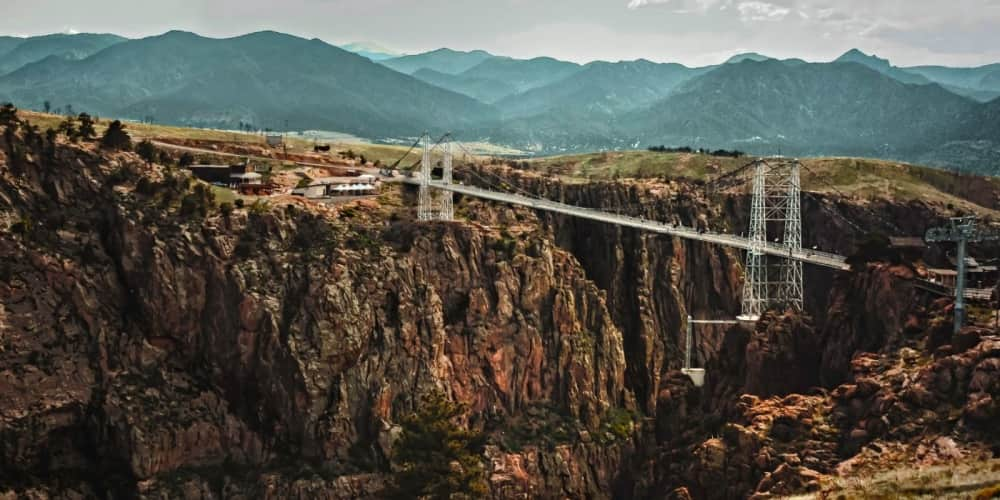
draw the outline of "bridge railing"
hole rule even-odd
[[[669,234],[690,239],[721,244],[748,250],[751,244],[748,238],[728,233],[720,233],[683,225],[652,220],[639,216],[621,215],[608,212],[598,208],[583,207],[531,196],[520,195],[488,188],[458,184],[446,184],[439,181],[432,181],[431,185],[438,188],[475,196],[489,194],[486,197],[540,209],[546,209],[610,223],[634,227],[664,234]],[[839,269],[846,269],[845,257],[831,253],[808,249],[800,249],[789,254],[788,249],[781,244],[766,242],[763,249],[767,254],[777,256],[787,256],[797,260]],[[413,183],[412,179],[401,182]]]

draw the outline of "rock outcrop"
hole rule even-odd
[[[607,432],[610,416],[633,413],[634,399],[626,387],[623,342],[599,291],[571,256],[535,234],[503,235],[474,223],[382,225],[381,218],[356,208],[332,222],[295,209],[253,207],[224,215],[182,216],[176,202],[190,194],[187,181],[168,171],[147,172],[130,154],[103,157],[83,149],[56,145],[53,158],[29,153],[16,167],[0,169],[0,208],[6,221],[26,221],[0,238],[4,259],[0,295],[0,394],[5,402],[0,417],[0,490],[70,495],[72,491],[148,497],[345,498],[377,494],[387,480],[398,418],[412,411],[421,393],[439,389],[468,408],[465,424],[496,436],[491,472],[498,498],[518,491],[547,496],[599,496],[611,490],[631,445],[628,434]],[[522,436],[515,450],[501,439],[507,425],[543,406],[565,427],[554,446],[543,436]]]
[[[763,498],[825,489],[833,477],[854,477],[886,466],[990,458],[1000,449],[994,429],[1000,421],[1000,339],[980,326],[950,334],[948,299],[935,301],[913,285],[914,271],[903,265],[872,263],[849,274],[816,274],[807,312],[771,311],[755,327],[707,328],[696,333],[696,362],[709,370],[703,389],[679,371],[685,317],[735,317],[741,283],[740,255],[734,251],[551,215],[461,199],[462,222],[413,223],[411,210],[394,203],[349,204],[323,211],[260,203],[224,212],[209,202],[208,190],[169,168],[144,166],[135,156],[7,133],[0,149],[0,317],[0,497],[283,498],[379,498],[393,479],[393,455],[403,417],[412,413],[424,393],[442,393],[465,408],[457,425],[484,433],[486,478],[492,498]],[[737,231],[746,200],[685,182],[572,185],[534,176],[516,176],[520,188],[580,205],[626,210],[646,217]],[[872,211],[846,200],[804,203],[805,217],[837,228]],[[854,236],[818,234],[841,252]],[[931,213],[928,207],[890,206],[885,213]],[[388,198],[413,195],[401,188]]]

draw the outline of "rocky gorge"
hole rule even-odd
[[[754,327],[706,330],[698,335],[697,359],[708,366],[707,384],[698,389],[680,371],[685,317],[732,317],[739,309],[741,256],[730,250],[469,200],[459,200],[459,222],[415,223],[405,188],[372,202],[340,206],[332,215],[289,204],[218,208],[206,190],[175,168],[147,164],[131,153],[110,153],[8,127],[0,145],[0,419],[0,498],[382,498],[393,480],[401,420],[418,409],[422,395],[437,391],[464,408],[456,424],[486,436],[481,457],[490,498],[759,498],[829,489],[836,481],[889,467],[974,460],[987,465],[1000,449],[1000,337],[978,325],[950,334],[950,303],[912,286],[916,271],[905,263],[872,261],[846,274],[811,270],[806,312],[772,311]],[[689,181],[572,184],[483,165],[535,194],[583,205],[641,211],[646,216],[744,230],[745,195],[711,194]],[[903,234],[918,234],[928,222],[950,215],[948,207],[918,203],[863,206],[825,195],[804,201],[804,218],[817,228],[806,243],[848,253],[863,236],[852,227],[885,224],[871,213],[906,214],[892,218]],[[970,486],[975,493],[1000,481],[995,469]]]

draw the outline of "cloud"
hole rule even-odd
[[[670,3],[671,0],[631,0],[627,7],[630,9],[635,9],[649,5],[662,4]]]
[[[738,4],[737,9],[740,15],[741,20],[745,22],[750,21],[782,21],[791,11],[791,9],[766,2],[760,1],[746,1]]]
[[[668,4],[681,4],[674,12],[681,13],[704,13],[717,6],[723,11],[733,0],[681,0],[677,1],[671,0],[631,0],[627,7],[630,9],[635,9],[648,6]]]

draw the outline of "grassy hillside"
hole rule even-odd
[[[962,500],[968,499],[983,500],[1000,497],[1000,460],[984,460],[980,461],[964,460],[955,464],[919,467],[908,465],[889,470],[884,470],[864,476],[823,480],[820,493],[790,497],[787,500],[804,500],[816,498],[845,498],[893,499]]]
[[[993,193],[1000,193],[1000,178],[962,175],[934,168],[880,160],[849,158],[811,158],[802,160],[802,189],[812,192],[845,195],[861,200],[886,199],[901,201],[921,201],[959,207],[972,211],[993,213],[1000,205]],[[752,159],[716,157],[700,154],[628,151],[551,157],[523,162],[532,170],[574,182],[631,178],[640,179],[687,179],[709,181],[749,163]]]

